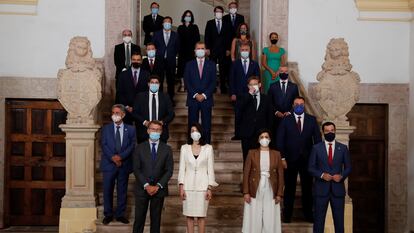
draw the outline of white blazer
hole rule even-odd
[[[192,150],[191,145],[186,144],[182,145],[180,153],[179,171],[178,178],[178,184],[183,184],[184,190],[191,191],[206,191],[209,185],[214,187],[219,185],[215,182],[214,165],[214,152],[212,146],[208,144],[201,146],[200,154],[199,154],[197,159],[195,159]]]

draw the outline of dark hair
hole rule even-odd
[[[235,4],[236,6],[237,7],[238,7],[238,3],[235,1],[231,1],[228,5],[229,8],[231,4],[232,5]]]
[[[221,10],[224,14],[224,8],[221,6],[217,6],[214,8],[214,12],[216,12],[217,9]]]
[[[157,5],[158,9],[159,8],[159,4],[156,2],[152,2],[150,5],[150,7],[151,9],[154,4]]]
[[[118,108],[124,113],[126,113],[126,109],[124,105],[122,104],[114,104],[111,109],[111,112],[114,108]]]
[[[160,81],[160,77],[157,75],[151,75],[148,80],[148,83],[152,82],[150,81],[155,79],[158,80],[159,83]]]
[[[181,22],[184,23],[185,23],[184,17],[185,18],[187,13],[190,13],[191,15],[191,19],[190,24],[193,24],[194,22],[194,16],[192,11],[190,10],[186,10],[183,14],[181,18]]]
[[[279,37],[278,33],[274,32],[271,32],[269,35],[269,39],[271,39],[272,35],[275,35]]]
[[[330,121],[323,123],[321,127],[322,128],[322,132],[326,126],[332,126],[330,125],[334,126],[334,129],[336,129],[336,125],[332,122],[328,122]]]
[[[247,83],[250,83],[251,80],[257,80],[260,84],[261,82],[260,77],[256,76],[250,76],[247,81]]]
[[[205,139],[204,132],[202,127],[199,123],[195,122],[193,123],[192,123],[188,130],[189,136],[188,134],[188,139],[187,144],[191,145],[192,143],[193,145],[193,139],[191,137],[191,128],[194,127],[198,130],[197,131],[201,134],[201,138],[199,140],[199,145],[201,145],[202,146],[206,144]]]
[[[165,16],[163,20],[163,22],[167,19],[169,19],[171,22],[172,25],[173,21],[172,17],[168,16]]]
[[[150,46],[154,46],[156,49],[156,45],[152,42],[148,42],[145,46],[147,47]]]
[[[256,134],[256,139],[254,145],[255,145],[257,149],[258,148],[260,147],[259,138],[261,134],[266,133],[269,135],[269,139],[272,139],[272,134],[270,129],[266,128],[261,128],[263,129],[258,130]]]
[[[142,57],[141,53],[137,51],[135,51],[131,53],[131,58],[133,56],[137,56],[138,55]]]
[[[294,98],[294,101],[298,99],[303,100],[305,102],[306,102],[304,97],[300,96],[298,96]]]
[[[153,124],[160,126],[161,126],[161,130],[163,126],[163,125],[160,121],[154,120],[150,121],[148,124],[148,128]]]
[[[242,26],[246,26],[247,30],[246,38],[249,40],[250,40],[250,36],[249,27],[246,23],[241,23],[238,27],[236,33],[236,38],[240,39],[241,38],[241,34],[240,31]]]

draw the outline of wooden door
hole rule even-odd
[[[349,178],[349,194],[353,202],[353,213],[354,233],[379,233],[384,232],[385,212],[385,188],[386,152],[387,124],[387,113],[388,109],[386,105],[357,104],[348,115],[351,125],[356,126],[356,131],[350,135],[350,141],[349,146],[351,157],[353,170]]]
[[[5,179],[6,184],[5,191],[5,222],[9,225],[58,225],[61,200],[65,193],[65,143],[64,134],[58,126],[66,121],[66,112],[58,101],[46,100],[42,101],[34,100],[6,100],[6,154]]]

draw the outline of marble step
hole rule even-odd
[[[212,110],[212,113],[213,119],[216,114],[222,116],[233,116],[234,114],[233,108],[227,107],[218,107],[214,106]],[[174,111],[177,117],[178,116],[187,116],[188,114],[188,109],[186,108],[175,108]]]
[[[228,115],[220,115],[216,114],[212,116],[212,125],[214,128],[215,124],[234,124],[234,114]],[[188,118],[187,120],[188,116],[187,114],[183,115],[176,115],[174,119],[171,124],[175,123],[176,122],[181,122],[187,124]]]

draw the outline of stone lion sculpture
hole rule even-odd
[[[68,113],[67,124],[94,124],[96,121],[95,109],[102,97],[102,88],[101,83],[102,77],[102,73],[99,69],[99,67],[92,56],[92,52],[90,43],[87,37],[80,37],[78,36],[71,39],[66,59],[66,69],[60,69],[58,73],[58,99],[61,103]]]
[[[324,112],[322,117],[326,120],[333,121],[340,125],[348,125],[346,114],[349,112],[359,99],[359,90],[360,78],[358,74],[352,71],[352,66],[350,63],[348,46],[343,38],[331,39],[327,46],[325,60],[322,66],[322,71],[319,72],[317,76],[318,83],[315,88],[316,98]]]

